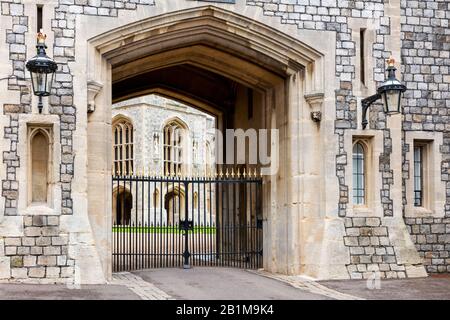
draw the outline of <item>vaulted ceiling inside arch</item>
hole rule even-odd
[[[184,64],[180,64],[139,74],[132,77],[113,82],[112,91],[113,102],[117,102],[126,98],[139,96],[147,93],[154,89],[162,88],[167,92],[172,92],[207,104],[222,111],[226,111],[233,107],[238,83],[221,75],[192,65]]]

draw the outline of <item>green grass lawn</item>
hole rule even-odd
[[[113,232],[120,233],[152,233],[150,234],[157,233],[184,233],[178,226],[152,226],[148,227],[148,226],[144,227],[134,226],[113,226]],[[216,234],[216,227],[201,227],[197,226],[192,230],[189,231],[189,233],[195,233]]]

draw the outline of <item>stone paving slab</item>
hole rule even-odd
[[[143,300],[172,300],[172,297],[149,282],[145,281],[137,275],[129,272],[122,272],[113,274],[113,281],[110,283],[125,286],[135,293]]]
[[[175,299],[198,300],[305,300],[322,300],[335,299],[327,296],[310,292],[296,288],[286,283],[240,269],[224,268],[195,267],[187,270],[177,268],[157,269],[133,272],[146,281],[151,283]]]
[[[385,300],[395,300],[399,299],[404,300],[450,300],[450,276],[439,277],[429,277],[427,278],[380,280],[380,289],[368,289],[367,282],[363,280],[325,281],[320,281],[320,284],[336,291],[353,295],[366,299]]]
[[[140,296],[129,289],[125,286],[115,285],[93,285],[81,286],[81,289],[70,289],[64,285],[46,285],[24,284],[0,284],[0,300],[141,300]]]
[[[288,276],[279,274],[275,274],[267,272],[262,270],[255,271],[251,270],[250,272],[269,278],[284,282],[298,289],[306,291],[311,293],[316,294],[322,295],[329,298],[339,300],[365,300],[361,298],[350,294],[342,293],[322,285],[318,282],[301,276]]]

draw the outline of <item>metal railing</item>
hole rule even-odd
[[[113,194],[113,271],[135,270],[152,268],[206,266],[222,266],[255,269],[262,267],[262,178],[255,173],[247,174],[232,170],[209,177],[157,176],[135,175],[116,175],[112,176]]]

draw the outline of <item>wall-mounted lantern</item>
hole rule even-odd
[[[26,69],[30,72],[32,81],[32,85],[34,94],[39,97],[38,107],[39,113],[42,113],[43,105],[42,101],[42,97],[50,95],[55,72],[56,72],[57,68],[57,64],[50,58],[46,54],[45,50],[47,47],[45,44],[46,35],[41,32],[39,32],[37,36],[37,43],[36,47],[37,51],[37,55],[30,59],[26,64]]]
[[[377,93],[373,95],[362,100],[362,106],[363,110],[362,115],[362,128],[365,129],[368,123],[367,116],[367,111],[370,106],[377,100],[382,99],[383,101],[385,114],[390,115],[401,113],[401,107],[402,95],[406,90],[406,86],[401,83],[396,77],[395,72],[397,70],[394,65],[395,61],[392,57],[388,61],[388,69],[387,67],[388,76],[385,82],[377,89]]]

